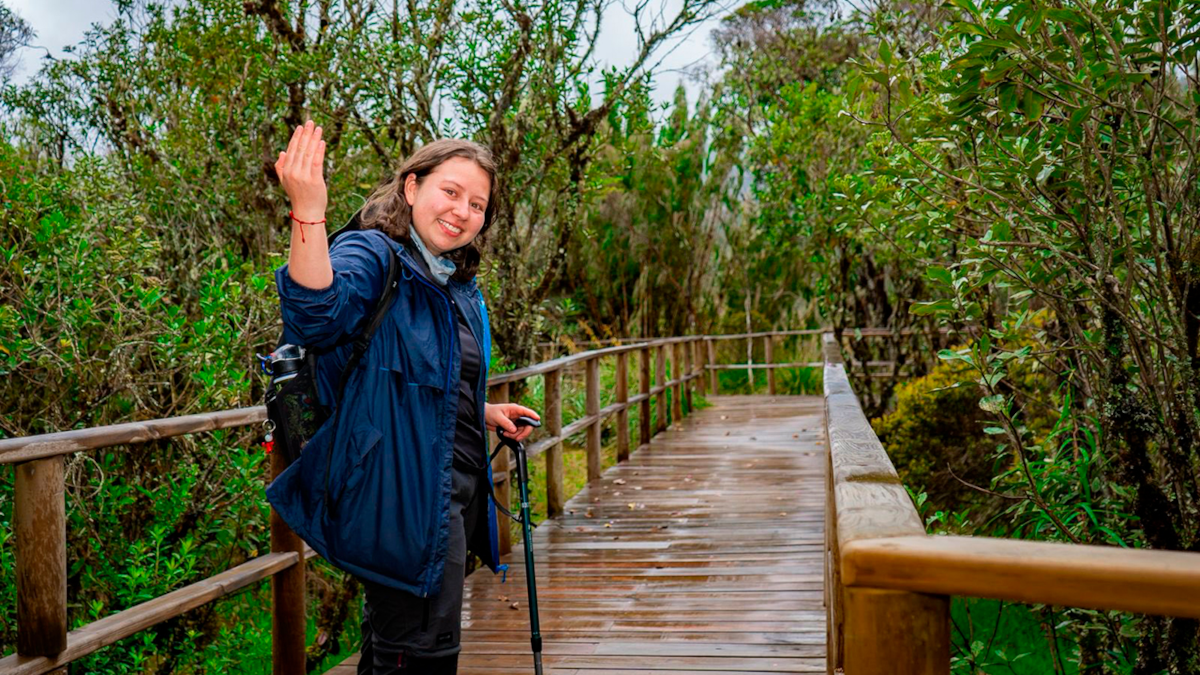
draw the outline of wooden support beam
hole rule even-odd
[[[844,667],[846,675],[948,675],[950,671],[950,640],[949,601],[948,597],[884,590],[846,587],[844,595],[846,602],[844,647]]]
[[[949,598],[945,596],[854,586],[845,575],[850,550],[858,541],[872,538],[924,537],[924,526],[887,455],[863,413],[847,378],[839,347],[832,335],[825,335],[823,347],[825,358],[824,378],[825,426],[828,452],[827,471],[827,582],[832,584],[825,599],[830,606],[827,650],[830,667],[844,666],[845,675],[944,675],[949,673]]]
[[[681,422],[683,415],[682,398],[683,400],[683,391],[682,374],[683,370],[682,349],[681,343],[674,343],[671,348],[671,377],[676,383],[673,390],[671,407],[672,413],[671,424],[677,424]]]
[[[628,411],[626,407],[622,407],[617,414],[617,462],[623,462],[629,458],[629,436]],[[622,352],[617,355],[616,374],[616,385],[615,398],[617,404],[625,404],[628,400],[628,352]]]
[[[21,463],[15,466],[14,504],[15,558],[17,593],[17,652],[22,656],[51,656],[65,650],[67,643],[67,585],[64,456],[54,456]]]
[[[664,389],[658,396],[656,408],[657,416],[656,433],[665,430],[667,425],[667,391]],[[658,345],[656,352],[656,384],[661,385],[666,382],[665,345]]]
[[[603,420],[599,416],[599,374],[598,369],[599,357],[586,360],[586,377],[585,381],[586,389],[585,414],[589,416],[594,416],[598,418],[588,426],[586,436],[587,467],[588,483],[599,479],[602,473],[601,430]]]
[[[685,377],[684,389],[687,414],[690,414],[694,410],[693,399],[693,393],[694,385],[691,377],[694,372],[694,365],[695,341],[689,341],[680,345],[680,348],[683,353],[683,358],[684,366],[683,373]]]
[[[545,452],[545,468],[547,484],[547,509],[549,517],[554,517],[562,513],[565,500],[563,479],[564,475],[562,442],[557,442]],[[544,374],[544,405],[546,409],[543,418],[544,425],[551,436],[560,436],[562,428],[561,381],[561,370],[556,369]]]
[[[275,675],[286,675],[306,672],[306,630],[307,626],[305,564],[304,560],[305,544],[288,526],[272,507],[270,516],[272,553],[297,553],[297,563],[271,576],[272,602],[272,670]],[[270,454],[270,472],[273,480],[287,468],[283,453],[275,452]]]
[[[640,402],[639,415],[639,443],[643,445],[648,444],[652,438],[651,427],[651,409],[650,392],[652,387],[650,362],[651,358],[651,348],[643,346],[640,350],[640,392],[647,397]]]
[[[827,675],[836,675],[844,671],[843,622],[845,602],[841,574],[841,559],[838,543],[836,505],[834,495],[831,453],[825,452],[825,480],[826,494],[824,520],[825,518],[824,600],[826,608],[826,622],[827,636],[826,649]],[[825,433],[825,448],[829,447],[827,427]]]
[[[494,490],[495,500],[507,509],[511,506],[511,481],[507,479],[511,470],[511,451],[504,447],[496,456],[492,463],[492,472],[495,483]],[[501,514],[497,512],[498,540],[499,554],[504,555],[512,551],[512,530],[509,520]],[[509,403],[510,389],[510,384],[506,382],[489,387],[488,403]],[[495,432],[490,432],[488,448],[494,447],[499,443],[499,439]]]
[[[767,375],[768,379],[768,394],[772,396],[776,395],[776,382],[775,369],[769,367],[773,362],[773,336],[769,335],[763,337],[764,349],[764,363],[768,365]]]
[[[712,368],[717,365],[715,341],[711,338],[706,338],[707,347],[708,361],[707,365]],[[719,374],[716,369],[709,369],[710,379],[710,389],[709,393],[712,395],[719,395]]]

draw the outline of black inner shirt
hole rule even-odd
[[[482,367],[480,347],[464,317],[462,309],[456,311],[458,340],[461,353],[461,364],[459,385],[458,410],[453,451],[454,455],[454,462],[461,470],[482,473],[486,468],[486,451],[481,422],[478,417],[476,391],[476,387]]]

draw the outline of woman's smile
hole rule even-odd
[[[456,227],[445,220],[440,218],[436,220],[442,227],[445,232],[452,237],[456,237],[462,234],[463,230],[461,227]]]

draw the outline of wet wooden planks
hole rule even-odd
[[[825,613],[823,607],[823,406],[820,397],[720,396],[709,399],[714,405],[683,419],[568,501],[564,515],[537,528],[534,545],[546,671],[555,675],[737,673],[825,673]],[[468,578],[464,607],[463,649],[459,674],[532,673],[523,554],[519,546],[508,558],[508,583],[484,570]],[[356,655],[330,672],[340,675],[355,673]]]

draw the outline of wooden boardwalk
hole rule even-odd
[[[710,396],[713,406],[685,418],[569,500],[564,515],[537,528],[535,538],[538,589],[546,671],[558,675],[690,673],[825,673],[825,613],[823,607],[824,443],[822,398],[816,397]],[[508,583],[485,571],[472,575],[467,581],[460,674],[532,673],[522,551],[519,546],[509,557]],[[357,654],[330,672],[340,675],[354,673]]]

